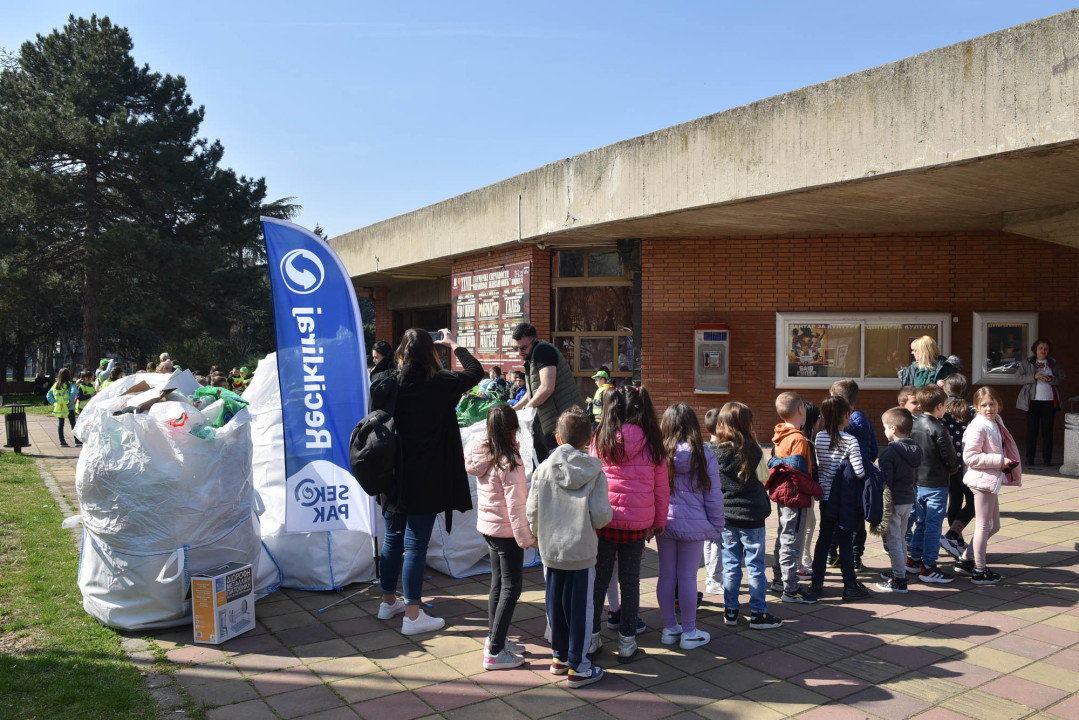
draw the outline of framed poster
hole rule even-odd
[[[1014,313],[984,313],[974,312],[973,317],[972,372],[972,384],[1006,385],[1023,384],[1018,377],[1019,362],[1031,355],[1030,346],[1038,336],[1038,312]]]
[[[504,372],[512,367],[518,369],[522,366],[520,355],[516,351],[512,337],[512,330],[518,323],[529,320],[530,263],[525,262],[455,274],[451,278],[452,328],[460,345],[466,348],[487,368],[498,364]]]

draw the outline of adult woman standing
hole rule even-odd
[[[910,349],[916,360],[901,371],[900,377],[901,385],[905,386],[910,385],[916,388],[929,384],[937,383],[958,371],[941,353],[935,339],[927,335],[912,341]]]
[[[374,343],[372,350],[372,358],[373,364],[369,371],[371,381],[373,382],[396,370],[394,367],[393,349],[387,341],[380,340]]]
[[[464,455],[455,409],[461,395],[476,385],[483,376],[483,367],[466,349],[458,346],[452,333],[444,328],[437,343],[451,349],[464,369],[461,373],[441,369],[430,332],[420,329],[407,330],[395,354],[399,384],[394,415],[400,457],[395,487],[390,493],[378,496],[386,527],[380,560],[382,601],[378,614],[379,619],[389,619],[403,612],[402,634],[410,635],[437,630],[444,626],[444,619],[429,616],[420,608],[427,547],[436,517],[441,512],[472,510],[471,493],[464,464]],[[403,583],[404,601],[395,597],[399,577]]]
[[[1040,338],[1031,345],[1033,355],[1021,362],[1018,373],[1025,383],[1019,391],[1016,408],[1027,412],[1026,467],[1034,466],[1039,430],[1042,436],[1042,454],[1044,466],[1051,466],[1054,447],[1053,436],[1055,414],[1062,406],[1062,397],[1059,387],[1066,380],[1066,375],[1052,355],[1052,344],[1048,339]]]

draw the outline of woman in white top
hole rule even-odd
[[[1031,345],[1033,355],[1021,363],[1018,374],[1025,382],[1020,391],[1016,407],[1027,412],[1026,467],[1034,467],[1039,430],[1042,437],[1042,454],[1044,467],[1052,465],[1054,444],[1053,439],[1055,414],[1062,406],[1062,395],[1059,388],[1067,377],[1052,355],[1052,342],[1041,337]]]

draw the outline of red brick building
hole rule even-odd
[[[896,401],[896,368],[906,364],[910,338],[934,334],[944,353],[960,357],[973,384],[996,383],[1005,399],[1004,419],[1022,440],[1024,420],[1015,408],[1014,364],[1036,337],[1049,337],[1062,367],[1079,378],[1079,212],[1079,63],[1060,63],[1061,56],[1079,55],[1079,12],[1073,11],[585,153],[420,210],[333,239],[360,292],[375,298],[377,337],[395,341],[407,327],[455,326],[503,362],[492,342],[505,346],[510,313],[473,318],[457,307],[473,276],[497,286],[500,269],[526,267],[527,318],[569,358],[585,390],[597,366],[608,365],[620,382],[638,378],[653,391],[658,406],[684,399],[700,412],[734,399],[753,407],[759,440],[770,439],[776,393],[789,388],[818,403],[838,377],[855,377],[863,388],[859,406],[874,420]],[[719,354],[729,373],[726,393],[694,391],[703,349],[694,345],[694,328],[707,322],[727,325],[729,346]],[[1079,395],[1079,384],[1069,382],[1064,395]]]

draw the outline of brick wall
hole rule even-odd
[[[1004,233],[938,233],[930,234],[729,237],[705,239],[647,239],[643,242],[642,335],[642,376],[660,410],[676,400],[688,402],[699,413],[733,399],[752,407],[759,441],[769,441],[775,421],[775,312],[949,312],[960,319],[952,325],[952,352],[962,357],[970,378],[972,312],[1039,311],[1039,333],[1054,342],[1054,354],[1066,372],[1079,373],[1079,257],[1079,250]],[[731,394],[696,396],[692,393],[692,327],[701,322],[725,322],[731,326]],[[1022,445],[1025,434],[1025,414],[1014,408],[1018,387],[998,386],[1005,403],[1003,418]],[[895,404],[895,391],[863,391],[858,405],[876,426],[883,411]],[[800,390],[803,399],[819,403],[826,395],[826,390]],[[1079,384],[1070,380],[1063,388],[1065,398],[1079,393]],[[1057,417],[1058,447],[1062,447],[1063,421]]]
[[[387,303],[388,291],[386,287],[377,287],[373,289],[373,296],[375,304],[375,321],[376,331],[375,336],[376,340],[386,340],[394,344],[392,321],[392,311],[389,310]]]

